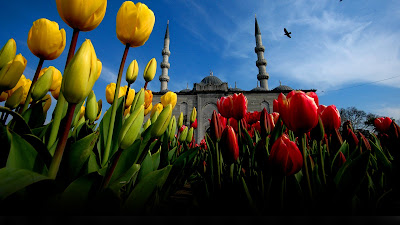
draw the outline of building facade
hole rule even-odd
[[[222,81],[210,71],[210,74],[202,79],[199,83],[194,83],[192,89],[187,88],[176,93],[178,97],[176,105],[172,112],[177,119],[182,112],[184,116],[184,125],[189,126],[189,120],[192,109],[196,106],[198,126],[194,134],[197,144],[203,139],[209,127],[209,121],[211,118],[213,110],[218,111],[216,103],[219,98],[238,93],[242,93],[247,97],[248,103],[248,112],[260,111],[265,107],[269,113],[273,111],[273,100],[277,98],[280,93],[286,94],[294,89],[281,84],[270,91],[268,88],[268,83],[269,75],[266,70],[267,62],[264,56],[265,47],[262,44],[261,34],[256,18],[255,21],[255,38],[256,42],[255,51],[257,55],[256,67],[257,65],[259,72],[256,77],[260,85],[248,91],[237,88],[235,83],[235,88],[228,88],[228,83]],[[169,33],[168,23],[164,41],[164,49],[162,50],[163,60],[161,63],[162,73],[159,78],[161,85],[160,92],[153,92],[153,106],[160,101],[160,97],[168,91],[168,83],[170,79],[168,75],[168,70],[170,66],[168,60],[170,55],[169,46],[170,42]],[[312,89],[302,91],[316,91]]]

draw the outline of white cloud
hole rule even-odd
[[[374,111],[377,115],[388,117],[390,117],[396,120],[397,122],[400,121],[400,107],[382,107],[384,108],[379,108]]]
[[[112,72],[112,70],[111,70],[103,64],[102,71],[100,77],[100,78],[108,83],[112,83],[113,82],[114,84],[117,80],[117,73]]]

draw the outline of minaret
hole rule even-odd
[[[170,67],[170,65],[168,61],[169,59],[170,54],[169,47],[170,42],[169,33],[169,21],[168,19],[167,26],[164,41],[164,47],[162,51],[163,59],[160,66],[162,70],[162,74],[160,75],[159,79],[161,83],[160,92],[166,92],[168,91],[168,87],[167,86],[169,81],[168,70]]]
[[[255,36],[256,42],[255,53],[257,54],[257,58],[256,65],[257,66],[259,70],[259,75],[258,73],[257,78],[260,82],[260,86],[265,89],[268,90],[268,80],[269,76],[267,72],[266,73],[266,68],[267,62],[264,56],[265,47],[262,44],[261,34],[257,21],[256,17],[255,19]]]

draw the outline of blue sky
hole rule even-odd
[[[295,89],[317,89],[321,104],[329,105],[333,104],[340,108],[354,106],[365,111],[384,116],[391,116],[400,121],[400,5],[397,0],[320,0],[243,1],[235,0],[160,0],[156,1],[142,1],[155,13],[156,21],[152,34],[144,46],[130,49],[125,70],[133,59],[137,59],[139,66],[139,77],[132,87],[138,91],[144,84],[142,73],[148,61],[155,56],[159,65],[163,59],[161,53],[167,20],[170,21],[171,52],[168,88],[173,91],[179,91],[186,88],[187,82],[192,89],[194,82],[199,82],[212,70],[215,75],[233,87],[236,80],[238,88],[249,90],[256,87],[258,70],[255,64],[257,58],[255,52],[254,17],[256,13],[262,36],[262,40],[266,50],[264,55],[268,62],[269,84],[270,89],[279,85],[279,81]],[[0,45],[4,45],[9,38],[15,38],[18,52],[29,60],[24,75],[32,80],[39,59],[30,52],[26,42],[29,30],[35,20],[45,18],[56,22],[67,32],[67,45],[61,56],[55,60],[45,61],[44,66],[54,66],[63,71],[72,34],[72,30],[60,18],[57,11],[55,1],[45,0],[8,1],[2,5],[0,16]],[[115,31],[116,14],[124,0],[109,0],[105,17],[100,25],[93,31],[79,33],[78,47],[86,39],[91,39],[98,57],[103,62],[103,71],[94,88],[97,99],[103,99],[103,109],[110,106],[105,100],[105,88],[108,83],[115,81],[124,47],[117,38]],[[158,66],[156,76],[148,87],[154,91],[159,91],[161,85],[158,79],[162,69]],[[291,40],[282,34],[284,26],[293,33]],[[54,101],[50,110],[56,105]]]

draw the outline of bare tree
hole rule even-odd
[[[341,108],[340,111],[342,126],[345,121],[349,120],[351,123],[354,129],[359,130],[372,130],[373,128],[373,123],[374,119],[378,117],[377,115],[370,113],[367,114],[364,110],[359,110],[355,107],[349,107],[345,109]]]

